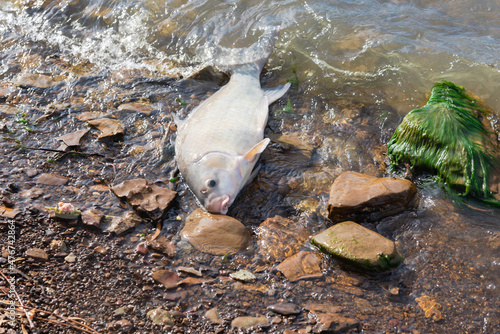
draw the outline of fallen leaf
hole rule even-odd
[[[70,133],[66,134],[57,138],[58,140],[62,140],[67,146],[79,146],[81,139],[90,131],[87,129],[82,129],[84,130],[80,130]]]
[[[124,134],[124,128],[122,123],[118,120],[107,118],[102,118],[100,119],[95,119],[88,122],[88,124],[95,127],[102,132],[97,138],[103,138],[117,136]]]

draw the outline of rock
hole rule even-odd
[[[164,310],[160,308],[156,308],[147,312],[147,316],[154,324],[161,325],[173,325],[175,324],[175,320],[173,316],[169,312]]]
[[[266,219],[258,228],[256,232],[258,240],[257,244],[259,248],[259,252],[267,263],[272,263],[282,261],[286,258],[296,253],[299,249],[308,239],[310,234],[308,230],[291,220],[276,215],[275,217]]]
[[[314,316],[316,318],[317,322],[313,329],[314,333],[342,333],[355,328],[359,327],[359,320],[345,317],[339,314],[340,310],[340,307],[334,307],[330,304],[320,304],[313,303],[306,305],[306,309],[310,311]]]
[[[329,217],[333,222],[344,221],[349,217],[362,216],[367,216],[371,219],[377,219],[402,212],[409,204],[416,194],[416,186],[410,181],[399,178],[379,178],[354,172],[345,172],[336,179],[331,187],[328,205]]]
[[[240,270],[238,271],[230,274],[230,277],[236,280],[246,282],[250,282],[255,280],[256,278],[256,276],[254,274],[247,270]]]
[[[125,319],[120,319],[122,320],[117,320],[112,322],[108,325],[109,329],[118,329],[118,327],[121,331],[119,332],[129,332],[133,329],[133,325],[129,320]]]
[[[145,103],[137,102],[131,102],[133,103],[128,103],[122,104],[118,106],[118,110],[124,110],[128,111],[139,112],[145,114],[146,116],[150,116],[151,112],[156,109],[153,105]]]
[[[146,236],[146,241],[147,239],[146,245],[150,248],[162,253],[168,256],[169,257],[174,257],[176,253],[175,248],[175,242],[169,240],[164,236],[159,236],[155,239],[154,240],[150,240],[150,236]]]
[[[140,214],[144,214],[156,220],[161,219],[171,205],[177,193],[167,188],[159,187],[144,179],[132,179],[110,188],[120,199],[126,199],[129,204]]]
[[[84,130],[79,130],[59,137],[56,139],[61,140],[69,147],[74,146],[79,146],[81,139],[90,131],[87,129],[82,129]]]
[[[26,256],[38,261],[43,262],[47,262],[48,260],[48,255],[44,250],[37,248],[31,248],[26,251]]]
[[[107,118],[102,118],[98,119],[90,120],[88,124],[97,128],[102,133],[98,137],[99,139],[104,138],[110,137],[121,136],[124,134],[124,126],[119,120]]]
[[[246,249],[251,243],[251,237],[250,233],[242,223],[231,217],[224,215],[217,215],[208,213],[201,209],[197,209],[189,215],[186,219],[185,225],[181,232],[181,236],[189,242],[196,249],[203,252],[215,255],[233,254]]]
[[[99,228],[104,217],[104,214],[100,211],[96,209],[89,209],[81,213],[81,215],[82,223],[85,225],[94,227]]]
[[[21,211],[17,209],[9,208],[4,205],[0,205],[0,216],[6,218],[12,219],[20,213]]]
[[[167,270],[157,270],[152,273],[151,277],[156,281],[162,284],[168,289],[175,288],[177,287],[180,280],[179,276],[175,273]]]
[[[104,255],[108,254],[108,249],[107,249],[104,247],[100,245],[96,246],[93,250],[94,252]]]
[[[111,224],[107,229],[107,231],[117,233],[115,234],[120,234],[138,226],[141,223],[142,219],[133,212],[129,211],[125,215],[124,217],[117,216],[113,217]]]
[[[298,305],[291,303],[277,303],[279,304],[268,305],[267,309],[276,313],[284,315],[294,315],[299,314],[301,313],[301,309]]]
[[[65,243],[61,240],[53,239],[48,247],[52,250],[56,252],[65,252],[67,251],[67,247]]]
[[[213,323],[219,324],[223,324],[223,322],[221,318],[219,316],[217,307],[215,307],[205,312],[204,316],[210,321]]]
[[[313,253],[305,251],[300,251],[300,252],[288,258],[278,265],[277,268],[288,280],[293,281],[310,278],[320,277],[323,275],[320,266],[321,260],[319,256]]]
[[[58,82],[55,81],[53,77],[47,75],[31,73],[24,73],[19,75],[19,76],[12,80],[12,83],[22,87],[28,87],[30,86],[40,88],[47,88],[56,85]]]
[[[177,271],[181,273],[185,273],[187,274],[196,276],[201,277],[202,275],[202,274],[201,270],[197,270],[191,267],[187,267],[181,266],[177,268]]]
[[[135,252],[140,254],[144,255],[148,253],[148,248],[145,242],[138,243],[135,249]]]
[[[66,262],[71,263],[75,263],[76,261],[76,256],[72,253],[71,253],[67,255],[64,259]]]
[[[401,263],[402,258],[398,253],[394,242],[384,237],[379,234],[351,221],[347,221],[333,226],[321,232],[313,237],[311,242],[318,247],[325,253],[333,256],[359,268],[371,271],[384,271],[397,266]]]
[[[40,184],[51,185],[55,185],[57,186],[66,184],[66,183],[69,179],[65,177],[56,174],[44,173],[42,175],[41,173],[36,182],[36,183]]]
[[[244,316],[242,317],[238,317],[232,320],[231,325],[231,327],[234,327],[246,330],[255,326],[269,326],[269,320],[264,316],[252,317],[248,316]]]

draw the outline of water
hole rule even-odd
[[[24,72],[61,76],[61,85],[33,94],[19,94],[18,100],[26,112],[33,112],[33,118],[41,117],[51,102],[68,101],[73,105],[50,123],[41,123],[36,126],[39,136],[19,132],[13,136],[31,146],[57,147],[58,141],[48,135],[63,128],[68,132],[82,127],[72,116],[91,110],[118,116],[127,129],[123,145],[109,142],[106,148],[95,139],[85,147],[85,152],[114,152],[113,161],[104,166],[94,162],[93,168],[106,180],[118,182],[135,176],[156,180],[168,179],[175,166],[171,156],[174,131],[167,132],[171,112],[186,114],[201,100],[219,88],[214,80],[167,81],[166,77],[189,77],[207,65],[213,64],[217,48],[244,48],[258,41],[267,29],[279,26],[281,34],[262,79],[264,85],[272,86],[283,83],[296,73],[299,84],[271,108],[269,124],[266,133],[274,142],[262,156],[262,169],[257,178],[239,197],[229,213],[253,229],[263,220],[276,214],[291,217],[314,233],[329,225],[324,216],[330,183],[344,171],[352,170],[380,176],[386,174],[386,144],[401,119],[411,110],[424,104],[434,82],[445,79],[464,86],[480,97],[496,112],[500,112],[500,6],[496,0],[464,1],[310,1],[151,1],[47,1],[0,1],[0,78],[4,86]],[[453,328],[455,332],[491,333],[499,327],[500,269],[499,265],[500,213],[498,209],[474,209],[457,207],[431,182],[419,180],[420,202],[414,211],[367,226],[396,241],[405,258],[405,265],[387,277],[387,287],[399,285],[403,296],[398,302],[414,306],[417,297],[432,296],[441,304],[445,328]],[[118,105],[129,101],[148,101],[156,110],[149,116],[117,112]],[[98,205],[113,211],[111,196],[67,196],[85,206]],[[182,195],[179,205],[172,214],[184,217],[197,206],[183,184],[178,184]],[[363,296],[374,304],[385,305],[384,292],[369,288]],[[342,276],[336,263],[325,270],[334,276]],[[415,327],[432,331],[440,327],[430,322]],[[278,112],[287,104],[288,97],[294,108],[293,113]],[[64,161],[73,174],[81,174],[80,167]],[[361,285],[373,287],[378,285],[368,278]],[[327,299],[330,294],[322,290],[315,294]],[[46,159],[34,151],[30,159]],[[87,186],[90,182],[83,179],[76,186]],[[185,106],[175,102],[176,98],[188,102]],[[347,304],[353,300],[339,296]],[[218,75],[219,84],[226,79]],[[334,283],[325,289],[336,289]]]

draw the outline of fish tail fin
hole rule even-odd
[[[214,66],[223,71],[227,71],[231,73],[243,70],[249,71],[250,70],[260,73],[265,65],[274,48],[275,43],[279,36],[280,32],[280,28],[274,27],[266,30],[256,43],[246,48],[225,48],[218,45],[213,51],[212,58],[214,62]]]

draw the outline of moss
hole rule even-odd
[[[407,163],[414,169],[435,172],[449,193],[475,197],[481,200],[500,206],[500,202],[494,199],[489,188],[489,178],[492,171],[500,166],[498,160],[494,155],[493,145],[488,131],[477,116],[488,114],[478,101],[468,95],[463,87],[457,86],[450,82],[442,81],[433,87],[429,100],[425,106],[411,111],[397,128],[388,145],[388,154],[392,165],[397,166]]]

